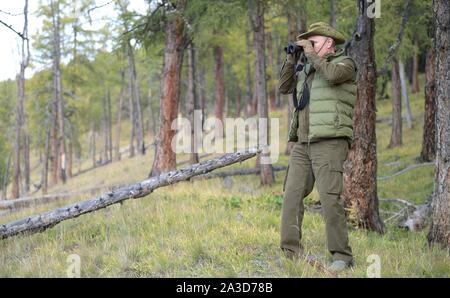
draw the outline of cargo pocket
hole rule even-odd
[[[298,113],[299,113],[297,109],[295,109],[292,117],[289,131],[288,142],[298,142],[298,137],[297,132],[299,124],[298,121]]]
[[[285,190],[286,185],[289,169],[289,164],[287,167],[285,176],[283,184],[283,193]]]
[[[329,169],[328,194],[341,194],[343,189],[343,162],[338,160],[336,161],[330,161],[329,165],[328,163]]]

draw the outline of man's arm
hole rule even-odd
[[[313,53],[305,53],[309,62],[311,63],[316,70],[323,74],[326,79],[332,84],[339,84],[351,80],[355,79],[356,75],[356,66],[352,59],[349,58],[345,59],[338,63],[334,63],[326,61],[326,59],[320,58],[317,54]]]
[[[291,94],[293,93],[297,83],[296,71],[295,70],[297,59],[292,54],[288,54],[286,59],[284,63],[283,64],[280,74],[279,83],[279,90],[281,94]]]

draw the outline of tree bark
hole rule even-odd
[[[297,21],[294,14],[293,15],[292,11],[288,10],[287,14],[288,30],[288,41],[290,42],[295,41],[297,36],[299,33],[297,27]],[[289,96],[288,95],[287,114],[287,118],[285,119],[291,119],[294,111],[293,102],[293,95]],[[293,142],[288,142],[286,146],[285,155],[290,155],[293,147],[295,143]],[[288,120],[288,126],[290,122]]]
[[[12,154],[10,154],[7,159],[7,161],[3,177],[2,194],[2,198],[5,199],[6,199],[7,195],[7,187],[9,179],[9,173],[10,169],[11,157]]]
[[[136,199],[144,197],[152,193],[155,189],[190,179],[195,176],[207,173],[219,168],[244,161],[255,156],[259,151],[253,148],[245,152],[239,152],[226,154],[221,157],[215,159],[202,162],[183,169],[173,171],[142,181],[138,183],[122,187],[104,194],[99,197],[79,202],[48,212],[35,215],[8,223],[0,225],[0,239],[5,239],[17,235],[28,235],[43,231],[54,226],[62,221],[74,218],[124,201],[131,198]]]
[[[28,142],[28,136],[26,133],[26,128],[24,107],[25,97],[25,71],[29,63],[29,43],[28,39],[22,39],[21,56],[22,59],[20,63],[20,72],[17,79],[18,87],[18,94],[16,112],[16,125],[15,129],[16,131],[14,149],[13,170],[12,193],[12,198],[18,198],[20,194],[19,180],[21,172],[20,167],[20,157],[22,150],[24,154],[25,186],[27,192],[29,189],[29,158],[27,159],[29,147],[27,143],[24,143],[22,148],[22,137],[24,142]],[[22,35],[26,38],[28,38],[28,0],[26,0],[24,8],[24,25]]]
[[[255,59],[254,64],[254,71],[255,93],[258,103],[258,110],[259,122],[265,121],[266,125],[259,126],[258,144],[263,147],[267,146],[266,149],[268,149],[269,139],[269,125],[268,106],[266,80],[265,46],[264,17],[265,8],[263,2],[258,0],[250,0],[251,5],[250,10],[252,20],[252,24],[254,44]],[[260,162],[260,167],[261,171],[260,176],[262,185],[271,185],[275,182],[275,178],[272,165],[268,163],[264,163]],[[264,150],[260,157],[269,158],[269,151]]]
[[[55,137],[56,144],[54,144],[54,152],[53,154],[55,159],[53,171],[54,169],[53,177],[56,183],[60,180],[64,183],[66,182],[66,153],[65,136],[64,113],[64,100],[62,95],[61,70],[60,62],[61,60],[61,41],[60,32],[61,34],[60,11],[59,2],[51,0],[51,7],[52,11],[53,47],[52,57],[53,63],[53,87],[54,107],[57,111]]]
[[[413,127],[413,117],[410,106],[410,101],[407,89],[407,82],[405,74],[404,65],[402,61],[400,59],[399,64],[399,72],[401,88],[402,97],[404,102],[408,127],[410,129],[414,128]]]
[[[245,110],[247,119],[248,118],[253,116],[257,113],[254,109],[252,92],[251,69],[250,63],[251,57],[250,33],[250,32],[251,31],[247,30],[245,31],[246,43],[246,108]]]
[[[124,71],[121,71],[121,76],[122,78],[121,83],[121,87],[118,100],[119,99],[117,111],[116,133],[115,144],[115,155],[114,160],[116,161],[120,161],[121,159],[120,146],[121,130],[122,114],[122,110],[124,95],[125,90],[124,89],[124,79],[125,75]]]
[[[67,177],[70,178],[71,178],[73,174],[72,170],[73,166],[73,143],[70,139],[68,149],[67,167]]]
[[[135,153],[135,148],[134,144],[136,136],[136,119],[135,121],[136,116],[135,107],[133,101],[133,85],[130,78],[129,77],[128,87],[129,107],[129,118],[131,125],[130,141],[129,150],[129,156],[130,158],[134,157]]]
[[[416,35],[414,38],[414,51],[413,58],[412,77],[412,93],[415,93],[420,92],[419,79],[419,43],[418,38]]]
[[[375,56],[373,42],[375,30],[375,25],[374,20],[367,17],[366,13],[368,3],[364,0],[356,0],[359,10],[356,30],[349,44],[349,50],[356,62],[358,70],[358,84],[354,118],[354,134],[355,138],[351,149],[348,155],[347,162],[344,167],[344,188],[343,197],[346,207],[353,211],[354,216],[352,219],[356,224],[367,229],[382,233],[384,232],[384,225],[379,215],[377,188],[377,159],[376,144],[375,115],[376,107],[375,103],[376,91],[376,73]]]
[[[429,162],[435,160],[436,148],[436,125],[435,121],[436,109],[436,53],[434,48],[431,48],[428,52],[427,56],[426,69],[425,101],[425,107],[424,122],[423,135],[422,148],[421,153],[419,159],[422,162]]]
[[[431,246],[437,244],[450,251],[450,145],[450,45],[450,2],[444,1],[434,0],[433,5],[434,19],[436,23],[435,40],[436,62],[436,106],[437,110],[436,117],[436,167],[434,192],[431,205],[431,225],[428,237],[428,244]]]
[[[225,100],[225,88],[224,81],[223,58],[223,51],[222,46],[216,45],[213,47],[213,51],[215,63],[215,117],[218,119],[223,120],[223,112]]]
[[[330,4],[330,25],[334,28],[336,28],[336,0],[329,0]]]
[[[391,139],[388,148],[392,148],[397,147],[402,145],[402,119],[401,90],[399,72],[399,63],[397,58],[393,58],[392,69],[392,128]]]
[[[184,29],[184,21],[179,14],[183,12],[186,6],[186,0],[180,0],[177,7],[176,15],[165,24],[165,41],[164,64],[161,80],[160,126],[157,140],[155,157],[150,176],[156,176],[164,172],[172,170],[176,168],[176,155],[171,146],[172,140],[176,132],[171,129],[172,122],[176,119],[178,112],[178,107],[180,88],[180,79],[185,40]]]
[[[50,141],[51,133],[49,125],[50,120],[48,114],[47,112],[47,114],[45,126],[45,131],[46,129],[45,136],[44,154],[43,161],[43,165],[41,178],[41,182],[42,192],[44,195],[47,194],[48,188],[48,167],[50,155]]]
[[[274,73],[275,68],[274,66],[273,51],[272,38],[272,34],[269,30],[266,34],[267,40],[266,38],[266,42],[268,62],[268,66],[269,64],[271,71],[272,69],[271,73],[269,73],[267,77],[267,81],[270,82],[269,100],[270,104],[270,109],[275,111],[276,107],[276,84],[272,81],[275,76],[275,71]]]

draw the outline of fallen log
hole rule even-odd
[[[74,192],[65,192],[48,194],[40,196],[32,197],[23,197],[16,199],[0,200],[0,210],[6,210],[9,212],[19,210],[24,208],[36,206],[49,203],[57,200],[66,199],[70,198],[76,195],[87,193],[91,193],[92,196],[97,192],[104,191],[115,188],[125,186],[125,185],[105,185],[103,186],[91,187],[78,190]],[[178,163],[177,162],[177,167],[189,163],[189,159]],[[208,156],[212,154],[205,154],[199,157],[203,158]],[[206,176],[205,179],[215,178],[214,177],[210,177]],[[0,213],[0,216],[8,213]],[[259,173],[259,169],[257,169],[257,173]],[[217,177],[221,177],[220,173]],[[93,167],[88,170],[94,169]]]
[[[253,157],[260,152],[260,149],[253,148],[246,151],[226,154],[218,158],[201,162],[182,169],[168,172],[131,185],[125,186],[103,194],[99,197],[79,202],[47,212],[35,215],[8,223],[0,225],[0,239],[4,239],[21,234],[31,234],[43,231],[54,226],[62,221],[78,217],[78,216],[104,208],[110,205],[119,203],[131,198],[139,198],[147,196],[156,189],[182,181],[189,180],[195,176],[207,173],[216,169],[246,160]]]

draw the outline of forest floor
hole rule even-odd
[[[147,197],[111,206],[105,209],[63,222],[43,233],[0,240],[0,277],[65,277],[69,266],[68,257],[74,253],[81,257],[81,277],[327,277],[303,260],[294,262],[284,258],[279,250],[279,234],[282,187],[285,171],[276,172],[276,183],[271,187],[261,187],[259,176],[239,176],[225,182],[222,178],[184,182],[157,190]],[[398,228],[396,221],[387,221],[387,232],[383,235],[351,227],[349,236],[355,259],[355,267],[339,276],[346,277],[366,277],[368,268],[373,263],[372,254],[380,257],[381,277],[450,277],[450,259],[447,252],[436,248],[429,249],[426,242],[428,226],[422,232],[409,232]],[[424,100],[422,92],[411,95],[411,106],[414,117],[414,129],[408,129],[404,121],[402,148],[387,149],[390,140],[391,128],[388,122],[377,123],[378,177],[388,176],[416,163],[421,148]],[[90,187],[120,185],[145,180],[152,164],[153,149],[149,149],[149,154],[109,164],[73,178],[65,184],[50,189],[49,193],[71,192]],[[424,203],[433,190],[434,166],[419,167],[392,178],[378,182],[378,197],[383,198],[400,198],[415,204]],[[328,265],[330,259],[326,248],[324,221],[319,213],[306,212],[303,224],[303,244],[306,250]],[[82,193],[70,198],[0,216],[0,224],[91,197],[95,193]],[[390,118],[392,102],[388,99],[377,101],[377,118]],[[286,110],[271,112],[271,117],[280,117],[280,136],[286,135],[287,123]],[[379,205],[386,220],[396,207],[383,202]],[[252,159],[229,168],[254,167],[256,159]],[[315,189],[305,202],[308,207],[319,199]],[[281,155],[277,165],[287,165],[289,156]],[[280,152],[284,153],[285,143],[280,140]]]

